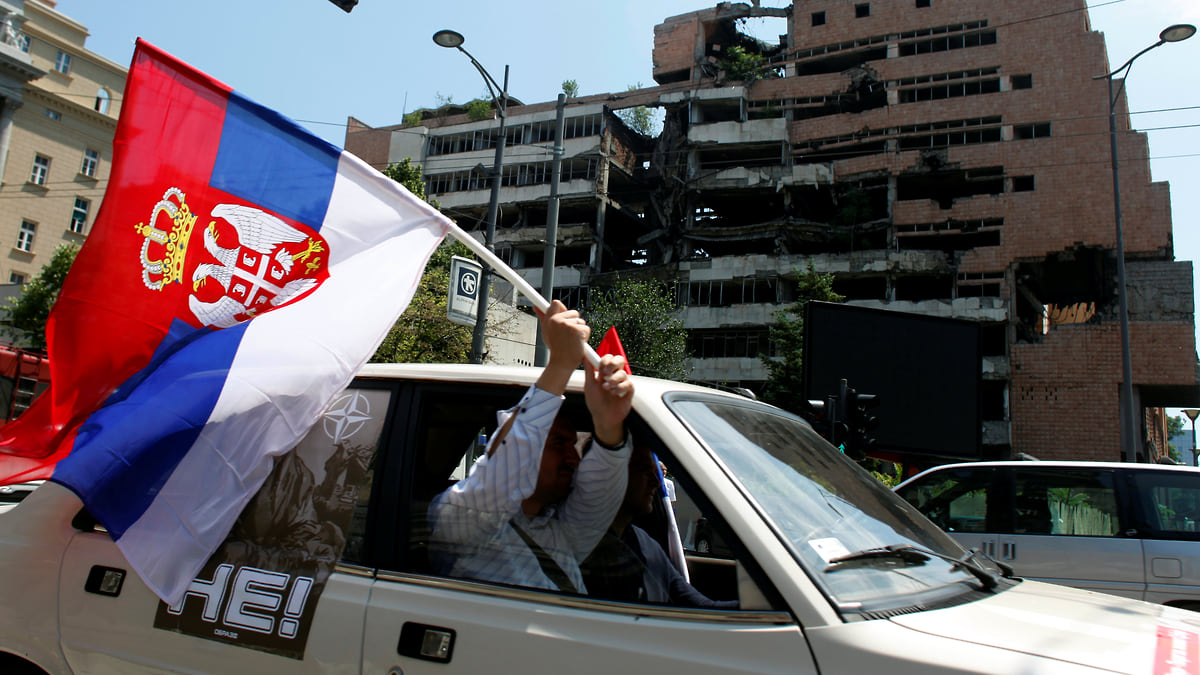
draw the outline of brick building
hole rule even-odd
[[[766,376],[757,354],[771,348],[766,334],[773,312],[793,299],[795,275],[809,267],[836,274],[836,289],[856,305],[979,322],[985,350],[982,370],[983,457],[1005,458],[1022,452],[1043,458],[1119,460],[1120,341],[1106,81],[1092,79],[1109,71],[1102,34],[1091,32],[1084,1],[811,0],[780,9],[728,3],[667,19],[655,28],[654,87],[568,100],[555,296],[585,304],[587,288],[610,284],[615,275],[647,275],[673,283],[690,336],[694,378],[757,387]],[[1161,407],[1198,404],[1191,263],[1174,260],[1168,185],[1151,181],[1146,136],[1131,129],[1125,99],[1118,102],[1120,166],[1135,398],[1149,461],[1163,452]],[[485,219],[496,122],[470,119],[460,109],[442,108],[400,125],[373,129],[351,118],[345,146],[378,166],[410,157],[424,165],[429,192],[469,230]],[[549,102],[510,107],[496,247],[535,286],[540,280],[555,107]],[[612,112],[637,106],[659,107],[664,115],[662,131],[652,138],[633,132]],[[738,31],[744,18],[766,18],[780,25],[779,40],[766,43]]]

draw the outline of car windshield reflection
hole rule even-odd
[[[668,395],[667,404],[716,458],[770,523],[812,579],[840,606],[904,603],[904,596],[934,592],[959,593],[968,589],[961,583],[975,578],[950,561],[936,557],[921,565],[882,564],[857,566],[829,574],[830,561],[862,550],[910,545],[954,559],[964,555],[960,547],[906,503],[894,496],[885,486],[830,445],[797,417],[760,404],[696,395]]]

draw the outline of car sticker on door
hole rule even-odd
[[[234,528],[191,585],[183,601],[171,607],[160,601],[153,626],[302,660],[311,622],[323,587],[336,562],[361,545],[361,525],[370,485],[370,471],[376,456],[389,396],[387,391],[351,389],[338,398],[295,449],[277,458],[272,474],[244,510]]]

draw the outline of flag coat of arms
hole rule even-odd
[[[106,528],[145,583],[168,603],[178,600],[271,470],[273,457],[293,447],[369,357],[411,299],[430,255],[453,225],[437,211],[368,165],[139,39],[128,76],[122,112],[116,132],[110,183],[95,225],[66,280],[47,326],[52,386],[23,416],[0,431],[0,476],[8,482],[47,477],[73,490]]]

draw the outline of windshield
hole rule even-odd
[[[893,606],[910,602],[912,594],[963,592],[961,583],[974,578],[956,564],[935,557],[886,555],[870,557],[852,564],[836,564],[838,559],[871,549],[908,544],[954,558],[965,555],[961,547],[863,469],[825,441],[797,417],[764,405],[712,396],[675,394],[666,396],[668,406],[716,456],[789,547],[800,564],[839,606],[845,608]]]

